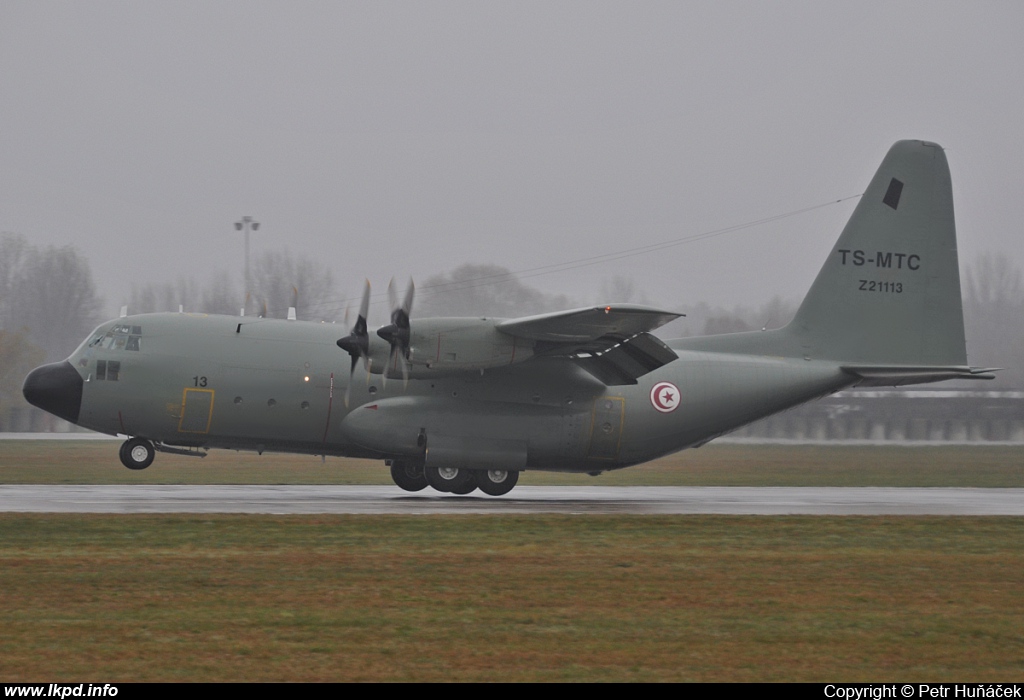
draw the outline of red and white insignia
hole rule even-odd
[[[678,388],[673,384],[669,382],[658,382],[652,389],[650,395],[650,401],[656,410],[663,413],[670,413],[678,408],[680,401],[680,393]]]

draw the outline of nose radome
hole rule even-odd
[[[26,377],[23,387],[23,393],[26,400],[31,404],[72,423],[77,423],[81,405],[83,389],[83,379],[68,361],[40,366],[35,369]]]

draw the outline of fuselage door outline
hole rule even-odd
[[[214,389],[190,388],[185,387],[183,392],[181,416],[179,420],[178,432],[185,433],[207,434],[210,429],[214,400]]]

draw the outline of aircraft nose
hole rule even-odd
[[[82,400],[83,386],[83,379],[68,361],[40,366],[35,369],[26,377],[23,387],[23,393],[26,400],[31,404],[72,423],[77,423]]]

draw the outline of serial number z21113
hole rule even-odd
[[[888,293],[893,293],[898,294],[903,292],[903,284],[899,282],[878,281],[861,279],[859,282],[859,290],[862,291]]]

